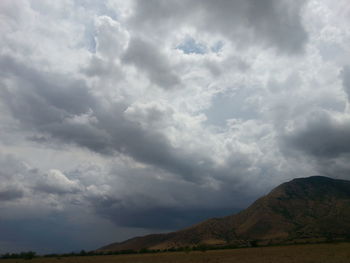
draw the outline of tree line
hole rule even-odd
[[[128,254],[141,254],[150,253],[173,252],[184,252],[188,253],[192,251],[200,251],[204,252],[208,250],[217,249],[227,249],[238,248],[235,246],[222,246],[219,248],[210,247],[205,245],[198,245],[200,246],[186,247],[173,248],[165,249],[150,249],[144,248],[139,250],[135,250],[127,249],[129,250],[111,251],[102,252],[98,251],[88,251],[82,250],[79,252],[73,252],[61,254],[51,253],[53,254],[39,255],[33,251],[24,252],[16,253],[7,253],[0,256],[1,259],[27,259],[29,260],[38,257],[53,257],[57,258],[64,257],[89,256],[117,255]]]

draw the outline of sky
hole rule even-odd
[[[206,219],[235,213],[280,184],[294,178],[320,175],[350,180],[350,4],[348,0],[333,1],[329,0],[175,0],[59,0],[0,0],[0,253],[32,250],[42,253],[65,252],[94,249],[110,243],[149,233],[173,231]]]

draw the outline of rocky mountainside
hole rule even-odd
[[[175,232],[164,234],[156,234],[133,238],[119,243],[114,243],[99,249],[98,251],[109,251],[149,249],[165,249],[199,245],[218,246],[230,245],[237,246],[249,246],[253,244],[277,244],[301,242],[313,242],[334,239],[350,239],[350,181],[340,180],[319,176],[294,179],[275,188],[267,195],[259,199],[246,209],[237,214],[221,218],[213,218],[188,228]]]

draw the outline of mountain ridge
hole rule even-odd
[[[319,241],[331,239],[342,239],[350,237],[350,181],[337,179],[321,176],[310,176],[312,177],[297,178],[282,184],[273,189],[266,195],[258,199],[247,208],[235,214],[219,218],[212,218],[178,231],[162,234],[154,234],[132,238],[122,242],[115,243],[102,247],[96,251],[138,250],[143,249],[164,249],[203,245],[212,246],[223,246],[228,245],[240,247],[251,246],[252,242],[262,244],[281,244],[311,241]]]

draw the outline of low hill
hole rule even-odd
[[[213,218],[182,230],[165,234],[156,234],[133,238],[119,243],[114,243],[97,250],[100,251],[109,251],[151,249],[165,249],[190,246],[206,245],[211,246],[219,246],[230,245],[239,247],[250,246],[254,244],[279,244],[323,241],[333,239],[350,239],[350,181],[333,179],[319,176],[294,179],[275,188],[267,195],[260,198],[246,209],[237,214],[221,218]]]

